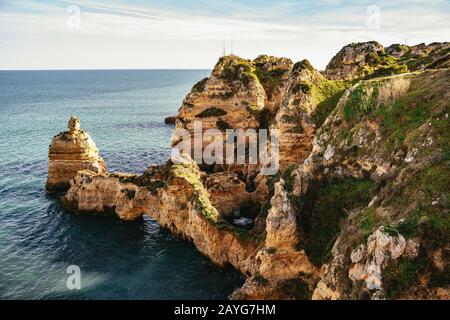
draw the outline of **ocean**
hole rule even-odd
[[[66,130],[69,117],[74,114],[80,118],[82,128],[88,131],[95,142],[110,171],[141,172],[151,164],[165,163],[170,154],[170,138],[173,127],[164,123],[164,117],[176,114],[184,96],[196,82],[209,74],[209,70],[88,70],[82,71],[0,71],[0,210],[0,299],[224,299],[243,283],[243,277],[231,268],[219,269],[199,253],[191,243],[174,237],[152,220],[146,217],[137,221],[125,222],[115,218],[72,214],[61,209],[56,196],[46,194],[44,188],[47,172],[48,145],[55,134]],[[66,284],[68,276],[67,268],[72,265],[80,266],[81,274],[81,289],[69,289]]]

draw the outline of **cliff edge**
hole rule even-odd
[[[449,204],[450,150],[449,130],[450,96],[449,43],[409,46],[393,45],[385,48],[378,42],[347,44],[330,62],[324,72],[316,71],[306,59],[293,64],[289,59],[263,55],[251,61],[232,55],[221,58],[209,77],[197,83],[183,101],[176,119],[176,129],[183,129],[193,136],[195,120],[202,120],[202,132],[217,128],[216,135],[227,135],[227,129],[265,129],[280,132],[280,170],[274,175],[262,175],[260,165],[211,164],[207,165],[186,159],[150,167],[141,175],[81,170],[70,182],[70,187],[61,203],[71,211],[83,213],[114,214],[125,220],[137,219],[146,213],[175,234],[192,241],[200,251],[219,265],[231,264],[247,277],[243,286],[232,294],[233,299],[449,299],[450,208]]]

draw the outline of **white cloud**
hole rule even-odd
[[[378,1],[381,11],[381,29],[371,30],[366,27],[367,14],[365,5],[344,6],[340,9],[332,9],[341,0],[326,0],[320,2],[321,10],[306,14],[295,14],[306,5],[300,3],[282,2],[275,6],[251,8],[234,3],[226,5],[230,14],[188,9],[171,10],[157,7],[127,5],[117,1],[106,4],[95,1],[66,1],[66,5],[53,6],[29,1],[20,2],[22,8],[33,10],[34,14],[17,11],[0,11],[0,40],[0,47],[0,68],[93,68],[97,67],[174,68],[211,68],[220,53],[223,40],[227,38],[229,47],[232,38],[235,53],[248,57],[254,57],[262,52],[290,57],[294,60],[307,57],[319,68],[323,68],[340,47],[350,42],[376,40],[386,45],[407,40],[409,44],[421,42],[444,41],[450,38],[450,14],[447,3],[440,0],[425,1],[417,0],[395,2]],[[76,32],[66,29],[67,14],[65,8],[73,2],[81,6],[81,30]]]

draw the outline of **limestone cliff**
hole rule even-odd
[[[46,186],[46,190],[50,192],[57,192],[66,191],[69,187],[69,182],[80,170],[87,169],[97,173],[104,173],[107,171],[106,164],[100,156],[97,147],[87,132],[81,129],[79,119],[75,117],[71,117],[68,124],[68,131],[62,132],[57,135],[53,138],[49,148],[48,176]]]
[[[322,276],[313,294],[314,299],[391,298],[449,298],[448,278],[445,274],[449,264],[441,256],[448,254],[449,226],[448,188],[449,166],[448,154],[449,140],[445,133],[449,128],[449,69],[388,78],[382,78],[359,83],[348,90],[339,103],[316,134],[313,149],[307,160],[292,172],[293,186],[291,195],[300,219],[306,220],[301,226],[305,241],[303,245],[308,256],[316,265],[322,267]]]
[[[80,213],[89,213],[105,215],[116,214],[123,220],[132,220],[140,217],[145,214],[158,221],[160,225],[168,229],[174,234],[193,242],[199,250],[217,264],[223,266],[230,264],[240,271],[245,272],[244,261],[253,254],[256,248],[255,243],[249,240],[246,233],[240,231],[222,217],[220,210],[226,214],[230,207],[212,206],[208,193],[201,181],[203,173],[199,171],[196,164],[174,164],[169,161],[166,165],[149,167],[142,175],[137,175],[121,173],[99,174],[88,170],[79,172],[77,176],[71,182],[71,187],[67,193],[62,199],[62,204],[69,210]],[[227,176],[221,178],[221,182],[229,179],[232,186],[237,185],[234,177]],[[223,192],[230,194],[234,191],[234,186]]]
[[[450,67],[450,43],[446,42],[442,43],[432,43],[429,45],[421,44],[413,46],[394,44],[385,48],[375,40],[370,42],[356,43],[350,44],[342,48],[332,59],[327,66],[324,74],[330,79],[341,79],[345,80],[375,78],[375,77],[386,76],[403,73],[410,71],[438,68]]]
[[[127,221],[147,214],[177,235],[192,241],[199,250],[219,265],[230,264],[247,276],[246,283],[231,296],[236,299],[392,299],[400,298],[449,299],[449,170],[449,94],[448,43],[411,46],[392,45],[386,48],[376,42],[349,44],[335,56],[323,73],[316,71],[306,59],[294,64],[288,59],[263,56],[248,61],[232,55],[221,58],[209,77],[196,84],[184,100],[177,116],[176,127],[187,129],[192,135],[194,120],[202,119],[203,129],[216,128],[223,132],[228,128],[266,128],[280,131],[280,171],[274,176],[260,176],[258,166],[220,165],[206,166],[183,159],[181,163],[170,162],[149,168],[141,175],[82,170],[70,182],[70,188],[61,201],[71,211],[100,214],[115,214]],[[244,227],[235,221],[243,218],[251,223]]]
[[[265,92],[255,73],[256,70],[252,62],[240,58],[235,56],[226,56],[221,58],[212,71],[211,76],[202,80],[195,85],[185,99],[179,111],[176,125],[187,129],[192,132],[193,130],[193,123],[195,119],[202,119],[203,131],[212,128],[226,129],[227,128],[258,128],[259,126],[257,119],[251,110],[260,111],[264,108]]]

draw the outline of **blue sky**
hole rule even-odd
[[[351,1],[335,0],[302,1],[232,0],[193,1],[181,0],[158,0],[154,1],[126,0],[100,1],[96,0],[66,1],[0,0],[0,69],[86,69],[109,68],[212,68],[225,47],[227,53],[232,52],[246,58],[253,58],[262,53],[288,57],[295,61],[305,58],[309,59],[316,68],[323,69],[332,56],[345,44],[360,41],[376,40],[385,45],[396,43],[416,44],[421,42],[450,41],[450,0]]]

